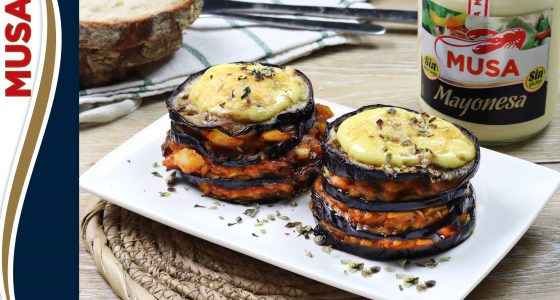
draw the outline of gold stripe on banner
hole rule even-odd
[[[46,21],[47,27],[45,41],[46,39],[46,46],[44,62],[44,66],[36,101],[27,133],[19,159],[11,190],[9,195],[3,232],[2,245],[2,265],[3,285],[8,300],[12,299],[9,290],[8,271],[8,267],[10,244],[17,209],[27,175],[32,172],[29,169],[33,155],[39,141],[38,140],[44,119],[49,100],[52,84],[54,70],[56,50],[56,27],[53,4],[52,0],[50,1],[45,1],[46,11]]]
[[[444,82],[449,83],[447,84],[463,87],[481,88],[490,87],[498,87],[512,85],[516,84],[520,84],[524,82],[523,80],[515,80],[499,82],[483,83],[466,83],[452,80],[441,77],[439,79]]]

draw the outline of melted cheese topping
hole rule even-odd
[[[292,109],[299,109],[305,106],[309,92],[308,87],[301,77],[297,75],[295,69],[288,67],[284,69],[256,64],[223,64],[211,67],[188,87],[189,101],[197,108],[200,113],[206,113],[239,121],[260,122],[268,121],[280,113]]]
[[[476,152],[473,142],[454,125],[442,119],[414,113],[402,109],[385,107],[368,110],[357,114],[349,118],[340,124],[336,136],[342,148],[350,158],[362,163],[374,166],[407,167],[417,165],[436,165],[443,168],[458,168],[473,160]]]

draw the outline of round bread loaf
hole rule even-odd
[[[80,0],[80,88],[89,88],[106,84],[112,81],[125,79],[134,67],[157,61],[171,55],[181,47],[183,30],[196,20],[202,10],[203,0],[172,0],[154,1],[132,0],[115,0],[100,2],[92,0]]]
[[[81,88],[86,88],[93,87],[105,84],[115,80],[123,80],[133,69],[133,67],[142,65],[159,60],[171,55],[181,47],[182,39],[180,31],[168,36],[164,36],[159,40],[154,40],[138,46],[121,50],[94,49],[80,48],[79,54],[80,62],[79,66],[80,82]]]
[[[79,34],[80,48],[120,50],[136,47],[151,41],[161,40],[163,36],[176,35],[191,24],[199,15],[203,5],[203,0],[162,0],[158,1],[140,0],[112,0],[108,1],[80,0],[80,24]]]

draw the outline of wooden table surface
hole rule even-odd
[[[358,108],[365,104],[384,103],[419,109],[417,99],[419,86],[416,32],[415,28],[392,24],[386,35],[377,37],[364,37],[361,45],[331,47],[291,63],[310,77],[314,84],[316,97]],[[469,299],[560,299],[560,192],[556,194],[521,240],[512,250],[470,295]],[[80,133],[80,175],[104,156],[145,127],[166,113],[163,101],[165,95],[145,101],[139,110],[112,123],[82,129]],[[492,148],[498,151],[537,163],[560,172],[560,103],[556,112],[556,118],[545,131],[531,140],[515,145]],[[80,299],[118,299],[101,276],[91,257],[80,242]],[[399,1],[382,0],[372,2],[378,7],[389,8],[416,9],[416,0]],[[96,198],[86,192],[80,191],[80,217],[89,202]]]

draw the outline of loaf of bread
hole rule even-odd
[[[148,63],[162,59],[173,54],[180,46],[180,40],[178,40],[176,45],[169,44],[169,46],[153,48],[142,46],[135,47],[119,51],[96,49],[89,49],[81,48],[79,53],[80,57],[80,84],[82,88],[88,88],[107,84],[113,81],[123,80],[133,71],[135,66],[141,66]]]
[[[121,50],[96,49],[80,48],[79,54],[80,62],[80,85],[84,88],[93,87],[107,84],[113,81],[125,79],[130,72],[133,71],[133,67],[139,66],[162,59],[173,54],[176,50],[180,48],[182,40],[181,32],[177,31],[169,35],[160,37],[160,39],[152,40],[138,46]]]
[[[202,10],[203,0],[161,0],[157,1],[143,0],[112,0],[108,1],[80,0],[80,88],[87,88],[106,84],[114,80],[124,79],[132,68],[148,63],[156,61],[168,56],[181,47],[182,39],[182,31],[196,20]]]

